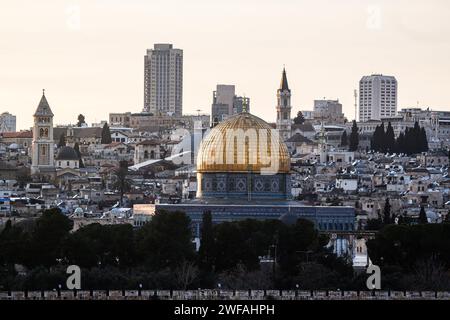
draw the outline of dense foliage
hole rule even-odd
[[[393,153],[403,153],[409,155],[428,151],[428,144],[427,137],[424,127],[421,128],[417,122],[415,124],[413,128],[406,128],[404,132],[400,133],[396,140],[393,128],[390,121],[386,129],[383,122],[380,126],[377,126],[371,140],[371,149],[374,151],[386,153],[386,152]]]
[[[155,215],[152,220],[139,229],[134,229],[130,224],[107,225],[89,224],[71,233],[73,222],[57,210],[46,210],[41,217],[26,224],[20,223],[13,225],[9,221],[0,234],[0,290],[23,289],[52,289],[65,284],[67,265],[76,264],[82,268],[82,288],[89,289],[137,288],[140,283],[146,288],[176,289],[197,288],[215,288],[219,282],[223,288],[239,289],[252,288],[291,288],[300,281],[304,282],[304,288],[327,288],[335,286],[344,287],[354,279],[352,269],[345,259],[335,257],[325,246],[329,239],[320,236],[310,221],[300,219],[292,225],[285,224],[278,220],[247,220],[214,224],[210,213],[204,213],[200,251],[196,252],[192,239],[191,221],[184,213],[178,212],[173,213],[161,212]],[[270,262],[275,258],[278,264],[260,262],[262,255]],[[24,266],[26,273],[19,272],[18,265]],[[307,279],[322,278],[317,284]]]
[[[290,289],[298,287],[305,290],[320,289],[365,290],[366,274],[355,275],[351,265],[345,257],[338,257],[325,247],[329,239],[319,234],[311,221],[300,219],[288,225],[278,220],[246,220],[213,224],[210,212],[204,214],[200,250],[196,252],[192,239],[191,220],[182,212],[160,212],[149,222],[137,230],[128,224],[107,225],[91,224],[72,232],[73,222],[56,209],[44,211],[41,217],[30,222],[13,224],[9,221],[0,233],[0,290],[49,290],[65,284],[67,265],[78,264],[82,269],[82,288],[86,290],[93,289],[135,289],[139,287],[154,289],[216,288],[220,282],[222,288],[235,289]],[[411,290],[450,289],[449,271],[450,263],[450,223],[443,224],[385,225],[368,244],[370,259],[382,268],[382,288]],[[387,218],[390,205],[387,200],[385,212]]]

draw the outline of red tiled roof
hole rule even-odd
[[[1,136],[4,138],[33,138],[33,134],[32,131],[22,131],[18,132],[5,132],[1,133]]]

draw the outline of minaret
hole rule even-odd
[[[326,135],[323,123],[323,120],[321,123],[321,130],[319,134],[319,140],[318,138],[319,144],[318,142],[319,151],[320,163],[326,163],[327,161],[327,150]]]
[[[53,127],[53,118],[54,114],[52,112],[45,96],[45,90],[43,90],[43,94],[35,113],[33,114],[34,120],[32,148],[32,161],[31,174],[38,174],[44,171],[48,172],[54,170],[54,150]]]
[[[280,87],[277,91],[277,119],[276,126],[283,140],[288,140],[291,136],[291,91],[289,88],[285,68],[283,69],[282,77]]]

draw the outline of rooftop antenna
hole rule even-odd
[[[200,116],[200,112],[203,110],[200,109],[195,110],[197,111],[198,116]]]
[[[355,121],[357,121],[357,101],[358,93],[356,89],[354,91],[354,97],[355,101],[354,105],[355,109]]]

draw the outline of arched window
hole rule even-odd
[[[150,155],[150,159],[155,159],[155,151],[153,150],[151,150]]]
[[[144,152],[144,159],[148,159],[148,152],[146,149]]]
[[[284,98],[284,103],[283,101],[284,107],[287,107],[288,103],[288,99],[286,98]]]
[[[44,129],[42,128],[40,128],[39,132],[39,136],[42,137],[44,136]]]

